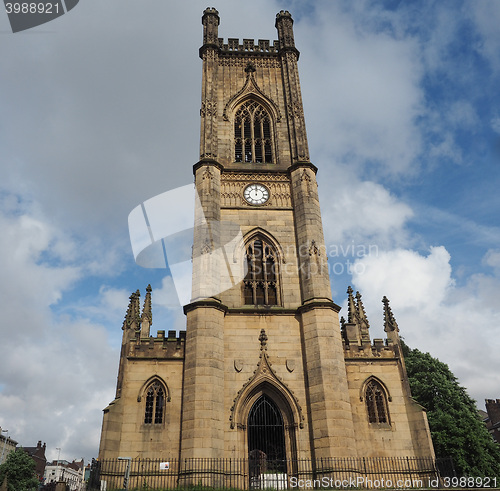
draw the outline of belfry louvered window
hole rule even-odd
[[[150,385],[147,391],[146,400],[145,414],[144,421],[145,424],[159,424],[163,423],[163,415],[165,398],[165,394],[162,386],[159,382],[155,382]]]
[[[234,136],[235,162],[260,163],[273,163],[274,159],[273,150],[273,146],[272,125],[270,116],[264,107],[255,101],[249,100],[242,104],[237,111],[235,115],[234,126]]]
[[[246,244],[246,256],[247,272],[244,281],[244,303],[247,305],[278,305],[278,283],[277,258],[274,248],[259,236]]]
[[[389,423],[387,400],[386,395],[381,385],[376,380],[370,380],[366,387],[365,394],[365,398],[368,414],[369,423]]]

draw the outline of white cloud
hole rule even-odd
[[[79,316],[70,317],[55,310],[64,294],[75,286],[87,268],[76,255],[73,240],[57,229],[25,203],[21,204],[21,213],[14,213],[16,200],[9,197],[3,201],[8,212],[0,212],[0,271],[0,291],[2,295],[2,321],[0,328],[2,343],[2,355],[0,359],[0,406],[2,410],[0,425],[10,429],[10,436],[23,445],[35,445],[37,440],[44,440],[51,449],[65,441],[69,456],[94,455],[99,441],[89,438],[83,423],[92,427],[100,427],[101,410],[110,400],[116,375],[117,353],[109,344],[107,331],[103,325],[87,320],[92,312],[81,312]],[[110,311],[116,308],[119,300],[114,292],[104,289],[101,296],[101,308],[113,322]],[[67,440],[70,433],[74,432],[79,420],[81,425],[71,441]],[[73,266],[75,258],[80,265]],[[58,411],[62,417],[54,416]]]
[[[418,54],[418,44],[410,37],[398,39],[376,29],[358,25],[355,16],[344,13],[338,3],[327,3],[316,11],[316,16],[299,23],[296,30],[301,40],[310,39],[309,43],[301,43],[304,61],[300,60],[301,78],[310,89],[304,96],[310,143],[322,158],[333,157],[337,160],[356,165],[382,163],[384,171],[396,174],[414,172],[415,159],[422,150],[422,142],[416,119],[423,113],[423,91],[419,85],[422,77],[422,68]],[[319,158],[317,154],[312,156],[313,160]]]
[[[498,22],[500,18],[500,5],[498,1],[494,0],[484,0],[480,2],[467,3],[467,5],[478,30],[481,34],[482,38],[476,47],[489,62],[494,70],[500,71],[500,63],[498,55],[500,51],[500,36],[498,28]]]
[[[340,244],[353,241],[357,244],[373,245],[381,249],[407,243],[408,237],[406,229],[407,222],[413,215],[412,209],[406,204],[393,195],[381,185],[370,181],[359,181],[348,172],[342,172],[341,167],[338,166],[335,173],[335,178],[340,184],[334,189],[322,187],[320,180],[319,190],[321,197],[325,235],[327,246],[334,244]]]
[[[416,251],[397,249],[385,252],[381,252],[376,256],[369,256],[360,260],[363,266],[358,268],[359,274],[354,275],[353,282],[360,290],[370,292],[370,297],[375,297],[379,303],[384,295],[388,296],[392,302],[400,308],[407,309],[424,310],[435,309],[444,299],[453,283],[451,276],[450,255],[443,246],[431,248],[428,256],[423,256]]]
[[[491,126],[493,130],[494,131],[499,134],[500,134],[500,117],[496,117],[491,120]]]
[[[483,262],[488,266],[493,268],[498,273],[500,273],[500,250],[498,249],[489,249],[483,259]]]

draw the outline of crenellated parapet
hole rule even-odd
[[[127,359],[160,359],[164,360],[169,359],[177,359],[184,360],[185,350],[186,331],[180,331],[177,336],[176,331],[168,331],[166,336],[164,330],[159,330],[156,337],[152,336],[148,338],[137,336],[136,340],[130,343],[127,355]]]
[[[272,43],[268,40],[259,39],[256,44],[254,39],[243,39],[241,43],[238,38],[228,38],[226,43],[223,38],[218,38],[218,46],[222,54],[239,53],[247,55],[250,54],[278,54],[280,47],[279,41],[275,40]]]
[[[176,358],[183,359],[186,335],[186,331],[180,331],[178,336],[175,331],[169,330],[165,336],[165,330],[158,330],[156,336],[150,335],[150,328],[152,324],[152,290],[151,285],[147,285],[143,309],[141,313],[140,306],[140,290],[132,293],[122,329],[124,330],[122,342],[122,354],[120,362],[119,378],[120,382],[124,359],[137,358],[149,358],[165,359]]]
[[[360,346],[355,345],[353,346],[343,342],[345,359],[364,359],[368,358],[381,359],[393,359],[400,358],[400,352],[396,345],[392,344],[389,340],[384,340],[380,338],[375,338],[372,343],[367,344]]]

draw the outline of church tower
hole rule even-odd
[[[338,316],[339,307],[332,301],[316,180],[316,167],[310,163],[297,64],[300,55],[294,44],[293,21],[289,12],[283,10],[276,16],[277,42],[229,39],[227,43],[218,38],[219,14],[210,7],[203,13],[202,83],[200,160],[194,167],[195,181],[199,202],[193,249],[193,300],[185,309],[187,319],[182,434],[182,457],[223,457],[233,450],[242,457],[249,438],[248,417],[253,405],[264,399],[280,411],[284,420],[286,456],[351,456],[355,450],[353,427]],[[226,260],[242,263],[246,271],[242,281],[224,292],[221,271],[228,272],[222,257],[202,258],[224,247],[233,226],[241,231],[242,239]],[[259,362],[259,336],[262,329],[267,337],[266,354],[273,366],[273,377],[263,376],[249,381]],[[229,415],[234,427],[227,430]]]
[[[386,339],[370,339],[369,325],[360,294],[349,287],[347,321],[339,318],[340,307],[333,303],[318,193],[317,167],[310,161],[298,71],[299,52],[295,46],[292,17],[287,10],[276,14],[277,41],[218,38],[219,13],[212,7],[203,12],[203,44],[198,52],[202,60],[202,76],[200,158],[194,167],[195,204],[191,301],[185,306],[186,332],[152,332],[152,290],[148,286],[141,314],[140,291],[132,294],[125,320],[115,400],[105,409],[99,457],[105,459],[126,455],[132,458],[170,458],[185,463],[200,459],[244,459],[283,462],[283,473],[295,473],[285,462],[343,457],[433,457],[433,448],[424,410],[412,400],[400,344],[399,329],[387,299],[383,299]]]

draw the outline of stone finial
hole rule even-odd
[[[384,332],[399,332],[398,324],[397,323],[390,307],[388,298],[385,295],[382,300],[382,302],[384,305]]]

